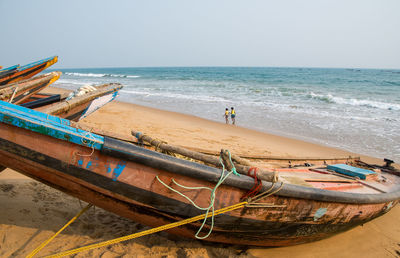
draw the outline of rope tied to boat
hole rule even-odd
[[[207,207],[201,207],[196,204],[192,199],[179,191],[173,188],[165,183],[156,175],[156,179],[163,185],[170,190],[178,194],[186,199],[195,207],[200,210],[206,211],[202,224],[195,235],[196,239],[204,239],[208,237],[211,233],[213,229],[214,225],[215,210],[214,205],[215,207],[215,200],[216,192],[219,186],[232,174],[239,175],[237,172],[231,159],[230,160],[232,168],[225,175],[226,169],[222,156],[221,154],[220,161],[222,166],[222,170],[221,175],[217,183],[214,188],[204,187],[206,186],[196,187],[190,187],[182,185],[178,183],[172,178],[171,181],[178,186],[184,189],[193,190],[199,190],[203,189],[211,191],[209,206]],[[209,230],[207,234],[203,236],[199,236],[199,235],[203,228],[209,216],[210,211],[211,209],[211,225]],[[229,153],[229,159],[230,157],[230,151],[226,151]]]
[[[66,224],[58,231],[52,236],[31,252],[26,258],[30,258],[34,256],[41,250],[49,243],[66,228],[71,224],[77,219],[91,207],[94,206],[90,203],[85,207],[76,215]]]
[[[195,222],[202,219],[213,216],[210,214],[206,215],[205,213],[200,215],[183,220],[175,222],[140,232],[135,233],[125,236],[89,245],[74,249],[62,252],[47,256],[45,256],[46,258],[53,257],[51,258],[57,257],[61,257],[78,253],[110,245],[148,235],[159,232],[174,228],[191,223]],[[243,208],[247,202],[243,202],[223,208],[222,208],[215,211],[214,215],[218,215],[238,209]]]
[[[248,198],[253,197],[259,193],[262,187],[262,180],[259,180],[257,176],[257,172],[258,168],[256,167],[251,167],[248,171],[248,176],[254,178],[254,184],[253,188],[246,193],[241,197],[241,200],[245,200]],[[253,174],[251,173],[252,171],[253,173]]]
[[[276,189],[274,191],[275,186],[277,182],[272,182],[270,188],[265,191],[258,194],[252,197],[247,198],[247,203],[244,207],[251,208],[275,208],[286,207],[286,205],[277,205],[273,203],[261,203],[257,202],[268,197],[278,192],[283,188],[284,182],[281,182],[280,186]]]
[[[90,131],[85,131],[84,137],[81,138],[81,140],[82,144],[86,146],[91,148],[92,149],[90,154],[82,154],[78,152],[74,153],[78,156],[89,157],[93,155],[94,151],[95,138],[94,137],[91,132],[92,128]],[[91,139],[91,141],[87,141],[86,139],[83,139],[86,138],[86,137]]]

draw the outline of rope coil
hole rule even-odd
[[[170,180],[178,186],[184,189],[193,190],[198,190],[205,189],[211,191],[209,206],[207,207],[200,207],[192,200],[187,196],[179,191],[171,187],[165,183],[156,175],[156,179],[167,188],[172,191],[178,194],[186,199],[195,207],[200,210],[206,211],[204,219],[199,229],[195,235],[196,239],[204,239],[208,237],[211,233],[213,229],[214,225],[215,209],[214,210],[216,191],[221,184],[233,173],[238,175],[233,164],[232,160],[230,160],[232,168],[226,175],[225,173],[226,169],[221,157],[220,156],[220,161],[222,166],[222,170],[221,175],[217,183],[214,188],[204,187],[190,187],[182,185],[178,183],[173,179]],[[207,234],[203,236],[199,236],[199,235],[206,223],[210,209],[211,211],[211,225],[209,230]],[[228,152],[230,155],[229,151]]]

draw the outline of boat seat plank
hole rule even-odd
[[[375,176],[377,175],[377,173],[371,170],[364,169],[347,165],[345,164],[337,164],[333,165],[328,165],[327,168],[328,170],[332,170],[338,173],[343,174],[354,177],[357,177],[364,180],[368,177]]]

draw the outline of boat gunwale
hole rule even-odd
[[[221,174],[221,169],[216,168],[186,160],[181,159],[140,147],[133,144],[109,137],[104,136],[104,144],[101,151],[106,154],[114,157],[121,158],[121,156],[125,159],[152,167],[170,172],[213,182],[217,182]],[[275,194],[279,196],[295,198],[310,199],[319,201],[349,203],[365,204],[384,203],[400,199],[400,189],[392,192],[371,194],[352,193],[335,191],[301,186],[280,182],[274,183],[262,181],[263,186],[261,191],[265,191],[273,187],[271,191],[277,190],[282,184],[282,189]],[[254,186],[254,178],[244,175],[238,176],[230,176],[225,180],[224,184],[242,189],[249,190]],[[171,169],[171,161],[173,164]]]

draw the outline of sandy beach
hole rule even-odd
[[[79,123],[129,137],[132,129],[136,130],[175,145],[194,148],[217,153],[221,148],[228,149],[237,155],[244,156],[320,158],[339,158],[360,155],[342,150],[247,129],[239,126],[226,125],[221,117],[221,123],[192,116],[121,102],[112,102]],[[400,207],[396,206],[393,210],[381,217],[349,231],[321,241],[295,246],[279,248],[260,248],[222,245],[181,238],[165,233],[160,233],[81,253],[75,257],[140,257],[144,256],[161,257],[312,257],[400,257]],[[0,172],[0,202],[3,207],[0,216],[0,257],[24,257],[60,228],[86,205],[78,200],[9,169]],[[39,256],[46,255],[126,235],[146,229],[147,227],[118,216],[98,208],[92,208],[40,252]],[[382,163],[377,159],[363,156],[364,160]],[[240,126],[240,116],[237,120]]]

